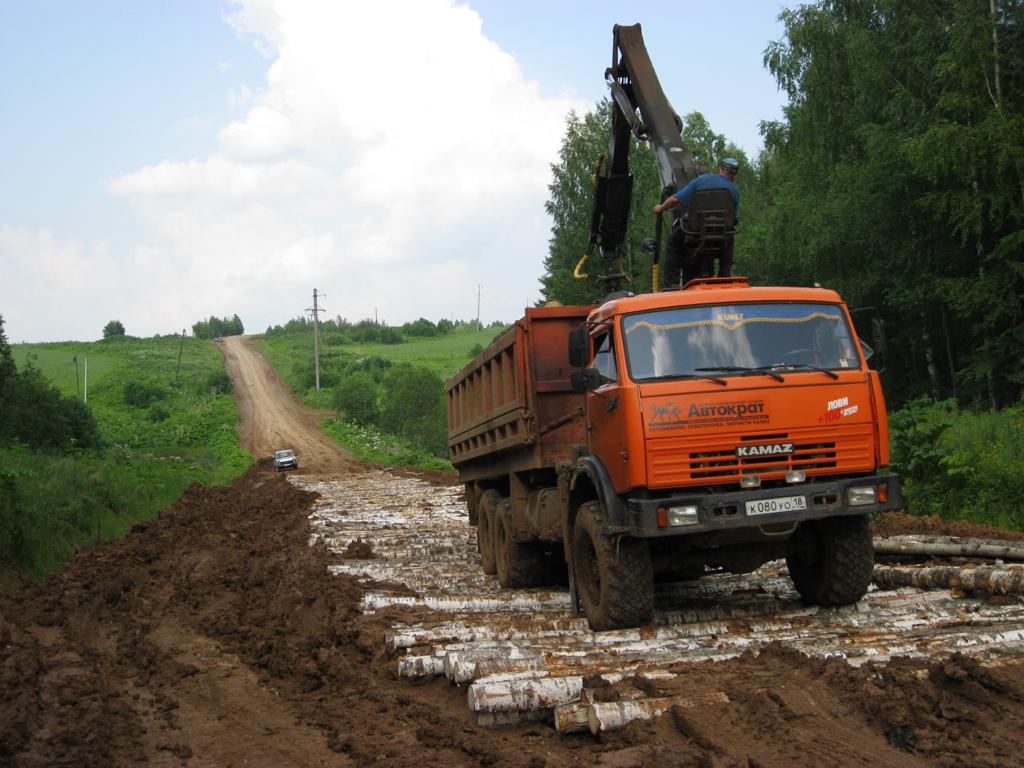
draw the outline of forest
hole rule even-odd
[[[1018,402],[1024,382],[1022,293],[1024,242],[1024,45],[1021,2],[882,0],[851,0],[808,5],[782,13],[787,36],[768,45],[764,62],[790,100],[782,121],[761,123],[766,148],[754,159],[712,129],[698,111],[683,117],[683,134],[699,166],[712,170],[722,156],[741,158],[742,217],[734,271],[763,284],[823,285],[840,290],[850,307],[877,306],[886,318],[894,354],[889,357],[888,388],[897,403],[925,395],[980,407],[1003,407]],[[598,299],[599,285],[572,281],[572,268],[586,249],[591,207],[590,174],[610,138],[610,103],[606,100],[585,116],[570,116],[547,207],[555,222],[542,286],[544,298],[573,303]],[[639,141],[632,152],[635,179],[630,243],[638,289],[646,289],[648,259],[638,244],[655,229],[652,208],[660,193],[653,154]]]
[[[740,158],[741,218],[733,274],[748,275],[755,284],[820,285],[838,290],[851,308],[875,307],[887,325],[888,345],[883,378],[894,425],[894,453],[920,511],[942,512],[950,505],[949,492],[960,488],[987,499],[984,518],[1017,517],[1007,496],[1021,490],[1017,477],[1024,467],[1024,354],[1024,34],[1024,3],[1016,0],[824,0],[781,12],[786,34],[766,47],[763,61],[788,99],[782,120],[760,123],[765,149],[751,158],[693,110],[683,117],[682,134],[699,166],[711,171],[726,155]],[[569,116],[546,207],[554,222],[542,283],[543,299],[579,304],[600,299],[600,284],[574,280],[571,271],[587,248],[592,205],[591,174],[610,137],[611,102],[603,100],[589,114]],[[628,264],[634,292],[650,289],[649,258],[639,244],[656,229],[652,210],[661,193],[654,157],[646,145],[635,140],[631,153],[634,177]]]

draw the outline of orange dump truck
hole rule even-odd
[[[568,577],[574,599],[596,630],[635,626],[651,619],[654,580],[693,580],[713,571],[747,572],[772,559],[785,558],[796,589],[807,603],[834,605],[856,602],[866,592],[874,566],[868,515],[901,506],[899,477],[885,471],[889,460],[887,417],[878,373],[867,366],[871,349],[855,335],[849,312],[837,293],[823,288],[751,287],[745,278],[711,278],[693,281],[685,289],[609,299],[597,307],[535,307],[448,382],[449,452],[465,486],[471,521],[477,525],[484,571],[496,572],[503,587],[531,586]]]

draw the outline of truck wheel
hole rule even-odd
[[[478,523],[478,547],[481,557],[482,569],[485,574],[494,574],[496,570],[494,542],[494,531],[496,511],[502,497],[496,490],[490,489],[483,493],[479,502]]]
[[[468,483],[464,485],[464,499],[467,506],[468,517],[468,521],[471,526],[477,526],[479,518],[478,512],[479,510],[479,499],[477,499],[472,484]]]
[[[498,506],[495,520],[494,547],[497,577],[500,585],[505,588],[535,587],[556,580],[558,575],[552,571],[553,557],[549,557],[541,544],[532,542],[515,542],[512,520],[511,500],[505,499]]]
[[[635,627],[648,622],[653,614],[653,570],[649,547],[645,541],[625,536],[618,540],[601,533],[601,507],[599,502],[591,501],[582,505],[577,514],[572,540],[573,567],[580,601],[591,628],[596,631]]]
[[[827,606],[847,605],[857,602],[866,592],[873,573],[874,554],[867,516],[830,518],[810,523],[813,545],[810,549],[789,555],[786,559],[791,579],[805,603]]]

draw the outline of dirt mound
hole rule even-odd
[[[180,501],[124,538],[78,554],[59,574],[0,600],[0,765],[408,765],[683,765],[1004,765],[1014,761],[1024,720],[1024,666],[988,669],[960,657],[941,663],[896,662],[886,667],[853,669],[840,660],[815,661],[781,647],[727,662],[688,665],[684,690],[645,690],[646,695],[684,696],[667,717],[595,740],[588,735],[560,737],[546,724],[489,731],[474,724],[462,691],[441,680],[419,685],[394,678],[394,660],[384,656],[382,634],[394,616],[363,617],[359,610],[360,588],[348,579],[328,574],[329,555],[320,547],[309,547],[308,508],[314,495],[298,490],[263,461],[229,488],[190,487]]]
[[[913,534],[1003,540],[1024,540],[1024,533],[1005,530],[994,526],[983,525],[960,520],[943,519],[936,516],[916,516],[897,511],[883,513],[872,525],[873,535],[878,536],[889,536]]]

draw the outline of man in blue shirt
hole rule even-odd
[[[676,194],[669,197],[662,203],[654,206],[654,213],[660,214],[678,205],[688,209],[695,191],[707,189],[725,189],[729,191],[734,203],[734,215],[737,222],[739,215],[740,193],[734,182],[740,164],[735,158],[723,158],[717,174],[708,173],[697,177]],[[713,265],[708,258],[688,258],[683,228],[677,222],[667,242],[665,275],[667,287],[675,287],[686,284],[691,278],[711,275]],[[732,242],[731,235],[723,245],[719,259],[718,276],[722,277],[731,275]]]

